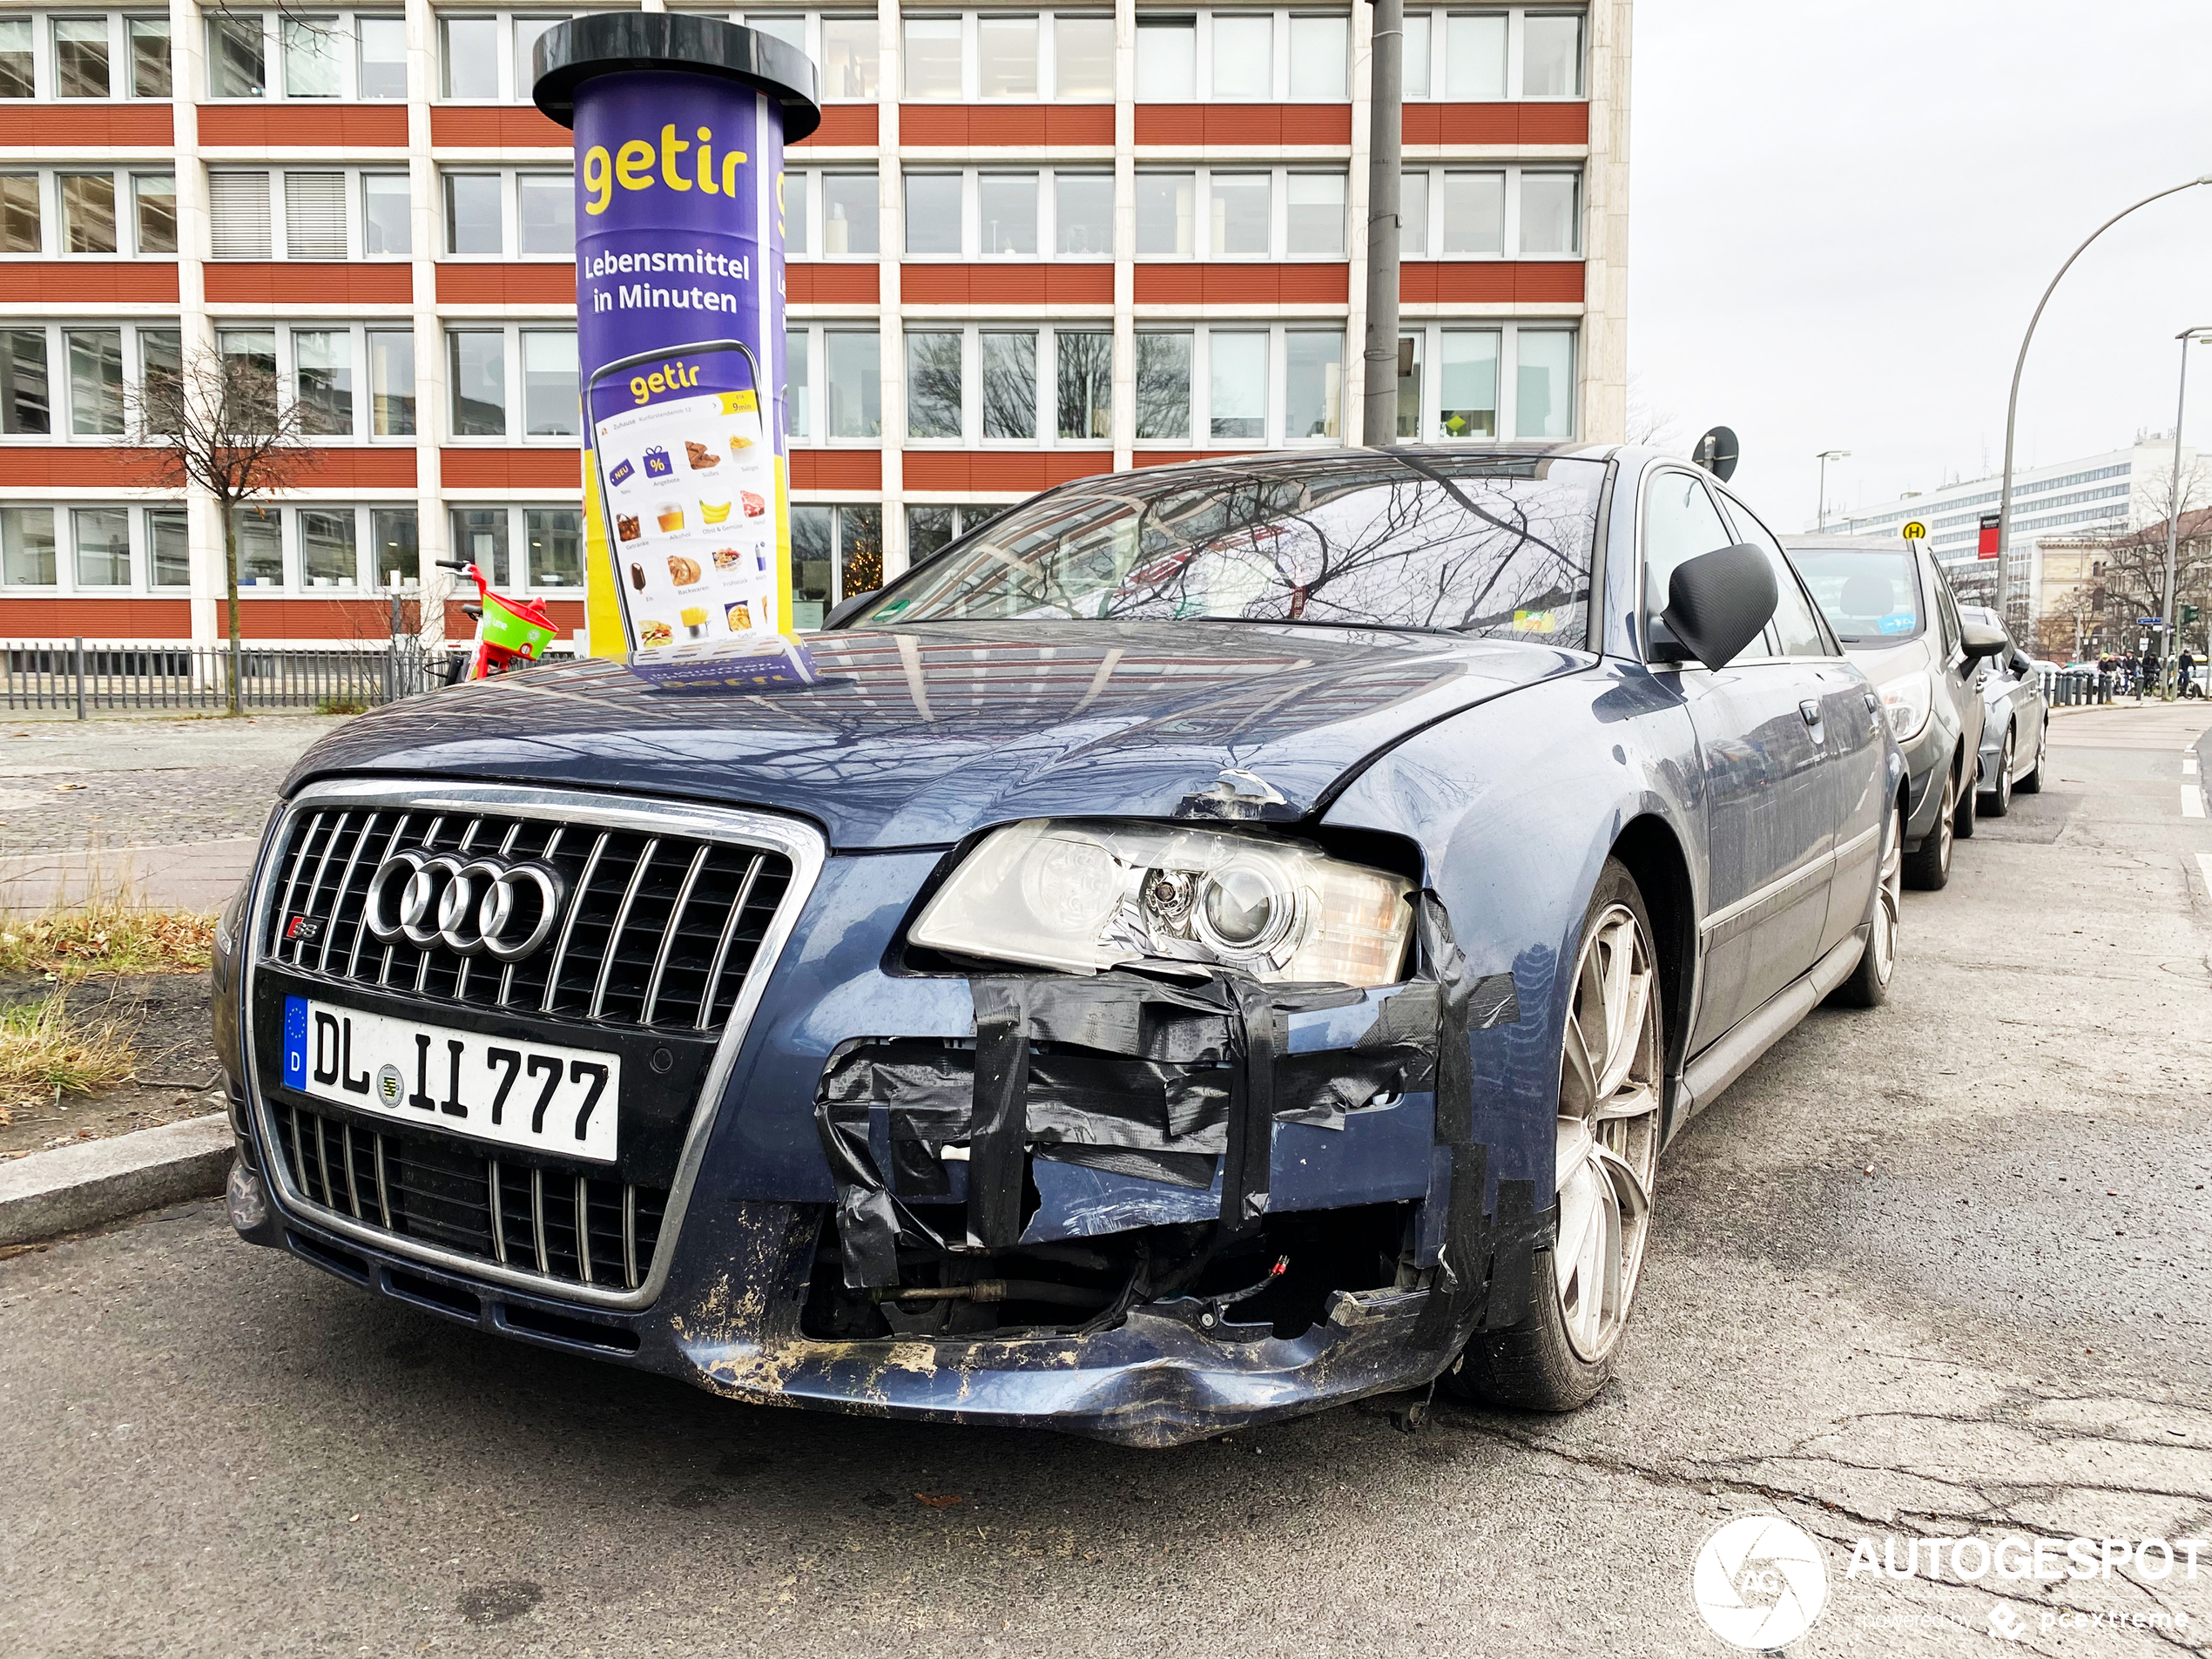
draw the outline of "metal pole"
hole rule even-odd
[[[2173,700],[2173,669],[2179,658],[2175,637],[2176,608],[2176,562],[2179,519],[2184,504],[2181,475],[2183,421],[2186,407],[2186,384],[2188,346],[2205,329],[2193,328],[2178,335],[2182,355],[2174,445],[2163,590],[2161,685],[2166,700]]]
[[[80,721],[86,719],[86,705],[84,644],[82,637],[74,637],[73,660],[75,684],[76,718]]]
[[[1400,259],[1400,193],[1402,163],[1402,0],[1373,0],[1373,29],[1371,52],[1371,145],[1366,257],[1366,309],[1364,352],[1362,444],[1386,448],[1397,442]]]
[[[2013,470],[2015,445],[2017,399],[2029,345],[2048,300],[2068,269],[2087,248],[2112,226],[2150,203],[2190,188],[2212,184],[2211,173],[2152,194],[2122,210],[2098,227],[2074,249],[2046,288],[2032,316],[2017,357],[2008,399],[2006,437],[2000,489],[1999,582],[2001,616],[2006,572],[2009,563]]]

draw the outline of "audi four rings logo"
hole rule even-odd
[[[566,879],[556,868],[536,861],[512,862],[497,856],[411,850],[395,853],[381,864],[368,882],[364,911],[369,933],[387,945],[403,941],[423,948],[436,943],[462,956],[486,954],[500,962],[518,962],[539,950],[553,933],[568,895]]]

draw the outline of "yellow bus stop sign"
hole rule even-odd
[[[1907,522],[1902,528],[1901,534],[1905,539],[1912,540],[1925,539],[1926,536],[1926,527],[1922,522],[1916,520]]]

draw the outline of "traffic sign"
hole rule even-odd
[[[1902,527],[1901,535],[1905,539],[1912,540],[1925,539],[1927,533],[1925,524],[1917,520],[1909,521]]]

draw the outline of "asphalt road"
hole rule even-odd
[[[1907,895],[1905,956],[1886,1010],[1818,1013],[1701,1117],[1662,1165],[1657,1242],[1615,1382],[1582,1413],[1548,1420],[1447,1406],[1408,1436],[1380,1401],[1174,1453],[1133,1453],[1047,1435],[927,1429],[741,1407],[619,1370],[518,1347],[364,1298],[294,1262],[234,1243],[215,1205],[196,1206],[0,1263],[0,1653],[10,1655],[765,1654],[1723,1654],[1693,1611],[1687,1575],[1700,1539],[1729,1515],[1778,1509],[1826,1543],[1828,1608],[1792,1655],[2168,1654],[2212,1635],[2212,1545],[2196,1581],[2133,1576],[1970,1589],[1844,1570],[1855,1543],[1950,1534],[2212,1537],[2212,1218],[2210,824],[2182,816],[2183,745],[2206,718],[2154,707],[2062,718],[2047,789],[1962,846],[1946,892]],[[2182,1632],[2043,1624],[2058,1608],[2190,1617]]]

